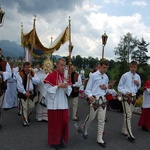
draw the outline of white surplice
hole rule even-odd
[[[2,108],[10,108],[17,107],[18,102],[17,101],[17,82],[16,75],[18,72],[13,68],[11,72],[12,72],[11,75],[12,73],[11,79],[10,77],[7,81],[7,88],[4,95],[4,99]]]

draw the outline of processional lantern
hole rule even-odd
[[[104,34],[102,36],[102,59],[104,59],[104,48],[107,42],[108,36],[107,37],[106,32],[104,32]]]
[[[108,36],[106,35],[106,31],[102,36],[102,44],[105,46],[107,42]]]
[[[4,16],[5,12],[1,9],[1,4],[0,6],[0,26],[4,25],[3,24]]]

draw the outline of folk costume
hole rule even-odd
[[[32,78],[33,79],[29,80],[29,74],[28,74],[23,70],[21,71],[20,71],[17,77],[17,85],[18,93],[18,97],[20,100],[22,110],[23,126],[29,126],[28,118],[32,111],[33,111],[35,104],[34,99],[37,94],[36,91],[35,85],[37,85],[40,81],[39,77],[32,71],[31,72]],[[24,95],[28,89],[30,93],[30,97],[28,98],[27,99],[25,95]]]
[[[142,108],[142,112],[140,116],[139,123],[138,121],[138,126],[141,126],[143,130],[148,131],[149,131],[150,127],[150,79],[146,81],[143,88],[144,92],[143,90],[143,97]]]
[[[101,72],[99,70],[92,74],[91,75],[88,82],[85,91],[85,95],[86,93],[89,99],[91,96],[95,97],[95,102],[91,104],[90,105],[90,110],[89,114],[86,118],[84,124],[84,130],[83,137],[86,138],[87,138],[88,134],[88,129],[92,121],[95,119],[96,115],[98,115],[98,129],[97,138],[97,142],[100,143],[104,144],[105,142],[103,140],[103,134],[105,122],[106,109],[107,105],[107,101],[105,96],[107,92],[107,90],[104,90],[100,88],[100,85],[106,85],[108,88],[108,84],[109,80],[107,75],[105,74],[101,74]]]
[[[64,73],[60,74],[57,70],[55,70],[46,77],[44,81],[48,86],[47,91],[45,97],[47,105],[48,113],[48,144],[53,145],[58,145],[60,144],[62,140],[66,143],[68,143],[69,126],[68,123],[68,104],[67,95],[69,96],[72,90],[72,89],[70,85],[67,86],[67,88],[59,88],[56,86],[60,83],[64,83]],[[70,83],[71,82],[67,83],[70,84]]]
[[[131,141],[133,141],[135,139],[132,132],[131,125],[131,120],[133,111],[135,106],[136,98],[136,94],[141,85],[141,81],[140,77],[137,73],[133,73],[131,71],[124,73],[121,78],[118,85],[118,90],[122,95],[122,102],[124,117],[123,121],[123,125],[121,133],[128,136],[126,137]],[[134,80],[137,80],[139,83],[138,87],[134,82]],[[129,98],[128,96],[127,98],[125,95],[128,91],[130,94]]]
[[[79,119],[77,115],[78,105],[79,91],[79,89],[82,85],[82,81],[81,77],[78,73],[74,71],[74,72],[71,73],[71,79],[72,87],[72,91],[70,95],[69,101],[71,101],[72,105],[72,119],[76,121],[80,120]]]
[[[6,89],[7,89],[7,81],[6,83],[7,79],[9,79],[11,76],[11,69],[9,63],[4,60],[0,58],[0,71],[3,71],[3,73],[4,74],[0,75],[0,129],[1,127],[1,110],[4,98],[4,94]]]
[[[7,88],[5,93],[4,100],[2,108],[6,110],[14,107],[17,107],[18,103],[17,90],[17,83],[16,74],[19,72],[14,68],[12,69],[11,70],[11,76],[7,81]]]

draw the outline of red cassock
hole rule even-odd
[[[66,110],[48,110],[48,144],[52,145],[55,144],[57,145],[60,144],[61,140],[64,140],[65,143],[68,143],[69,132],[68,113],[68,109],[64,109]]]
[[[139,124],[137,125],[142,127],[143,126],[149,129],[150,129],[150,108],[142,108],[142,112],[138,123]]]

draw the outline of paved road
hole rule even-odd
[[[30,127],[22,127],[22,122],[20,116],[17,115],[17,108],[6,111],[2,110],[2,115],[3,119],[2,124],[3,128],[0,131],[0,150],[49,150],[51,149],[49,145],[47,143],[47,122],[37,122],[35,118],[35,113],[32,114],[31,118]],[[137,125],[139,119],[139,115],[133,115],[132,122],[132,124],[133,132],[136,138],[136,142],[135,143],[131,143],[127,140],[125,136],[121,135],[120,130],[121,132],[122,121],[123,115],[122,113],[114,112],[107,111],[107,115],[108,121],[105,125],[105,130],[106,134],[105,134],[104,138],[107,143],[107,145],[105,149],[110,150],[149,150],[150,144],[150,132],[145,132],[140,129]],[[70,132],[69,143],[65,149],[68,150],[95,150],[104,149],[96,143],[97,121],[95,118],[95,120],[91,125],[90,129],[89,130],[89,139],[85,140],[86,139],[83,139],[81,134],[78,134],[76,130],[79,125],[82,124],[88,112],[88,107],[87,103],[84,99],[80,99],[79,106],[79,111],[80,121],[76,123],[70,119]]]

